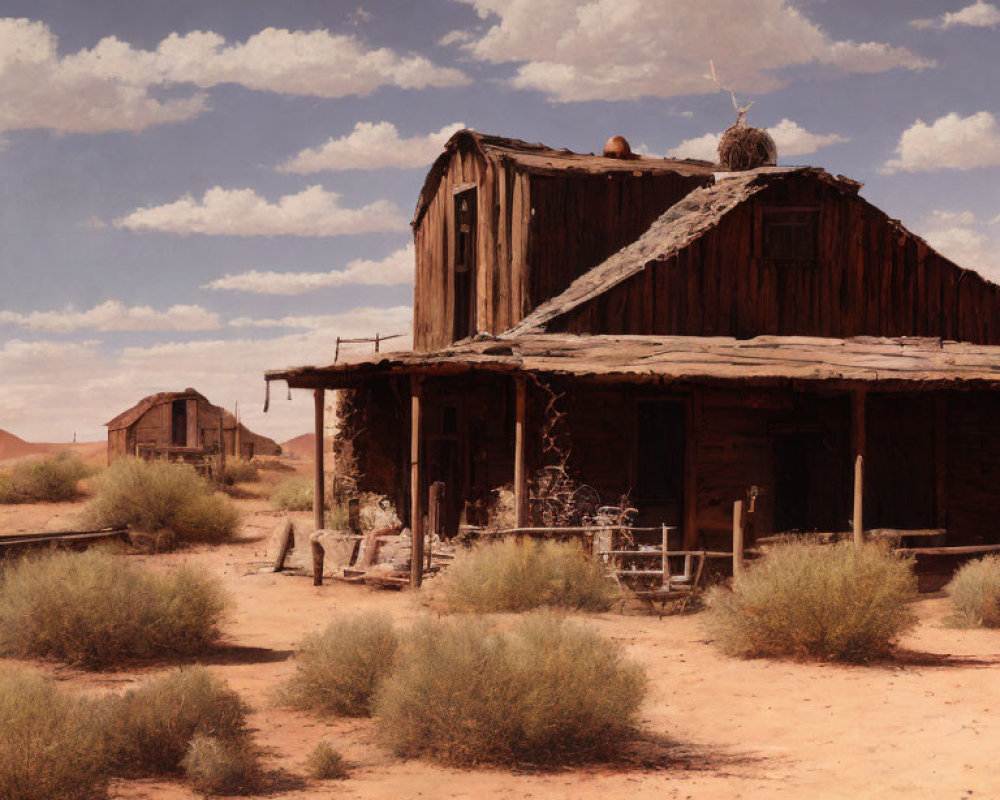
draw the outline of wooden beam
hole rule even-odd
[[[866,402],[867,396],[864,389],[857,389],[851,392],[851,442],[852,458],[854,466],[853,479],[853,506],[852,523],[853,541],[855,545],[860,545],[863,541],[864,522],[863,511],[864,489],[864,461],[866,454]]]
[[[684,483],[683,502],[684,506],[683,545],[686,550],[696,549],[698,539],[697,520],[697,493],[698,489],[697,472],[698,433],[701,425],[701,403],[702,393],[700,389],[694,388],[687,401],[685,417],[684,462]]]
[[[744,529],[745,523],[743,501],[735,501],[733,508],[733,578],[737,578],[742,574],[744,565]]]
[[[852,523],[853,541],[854,545],[859,546],[863,543],[864,538],[863,521],[863,455],[857,455],[855,459],[854,474],[853,509],[853,518]]]
[[[410,588],[415,589],[421,586],[423,572],[423,512],[421,499],[421,472],[420,468],[421,454],[420,444],[421,440],[421,419],[422,381],[419,376],[412,376],[411,381],[411,432],[410,455],[410,516],[411,538],[411,561]]]
[[[324,432],[324,389],[315,389],[314,394],[314,434],[315,438],[314,447],[314,499],[313,508],[315,529],[319,530],[324,527],[325,507],[324,452],[323,444]]]
[[[430,485],[428,500],[428,518],[427,543],[425,555],[427,570],[432,567],[433,540],[436,535],[439,540],[443,538],[445,517],[445,497],[446,487],[443,481],[435,481]]]
[[[947,529],[947,481],[948,435],[947,429],[948,419],[948,395],[941,393],[934,396],[935,410],[935,445],[934,449],[935,467],[935,523],[937,527],[943,529]]]
[[[526,402],[526,379],[518,376],[515,380],[515,402],[516,410],[515,433],[514,483],[515,503],[515,527],[519,528],[526,527],[529,522],[529,505],[525,442],[527,409]]]

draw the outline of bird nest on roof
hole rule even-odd
[[[775,142],[766,130],[748,126],[741,116],[737,122],[723,133],[718,148],[720,163],[729,171],[745,171],[764,166],[774,166],[777,161],[777,152]]]

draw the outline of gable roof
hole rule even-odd
[[[612,173],[675,174],[710,177],[719,167],[711,162],[693,159],[672,159],[635,155],[627,159],[609,158],[602,155],[576,153],[567,149],[557,149],[540,144],[463,129],[457,132],[445,143],[443,152],[437,158],[428,173],[420,193],[411,225],[415,227],[419,224],[455,152],[462,147],[468,147],[491,159],[510,161],[523,171],[543,175],[571,174],[586,175],[599,175]]]
[[[372,375],[454,375],[470,371],[541,374],[633,383],[695,382],[709,384],[772,385],[795,381],[852,384],[879,383],[882,387],[931,388],[943,385],[1000,386],[1000,346],[977,345],[917,337],[857,337],[846,339],[794,336],[761,336],[746,340],[728,337],[553,334],[530,332],[515,336],[497,337],[481,336],[433,353],[402,352],[373,354],[360,360],[321,367],[303,367],[266,373],[266,380],[285,380],[291,388],[343,388]]]
[[[640,238],[581,275],[561,293],[539,305],[534,311],[514,326],[508,333],[514,335],[534,330],[541,330],[553,319],[575,309],[641,272],[651,263],[666,261],[717,225],[725,215],[761,191],[788,177],[806,175],[833,187],[844,194],[856,195],[862,184],[840,176],[834,177],[822,169],[811,167],[764,167],[750,171],[719,174],[711,185],[697,188],[665,211]]]
[[[208,401],[203,395],[191,387],[180,392],[163,392],[148,396],[144,398],[131,408],[121,413],[105,424],[110,430],[118,430],[129,427],[136,422],[151,409],[159,405],[181,399],[202,399]]]

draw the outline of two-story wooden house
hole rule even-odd
[[[456,133],[428,174],[413,223],[416,248],[414,351],[267,373],[295,388],[323,389],[354,389],[352,427],[363,487],[393,496],[405,517],[419,521],[430,481],[446,482],[448,528],[455,531],[462,506],[505,484],[514,485],[520,523],[529,522],[532,475],[548,463],[541,435],[556,408],[572,474],[613,504],[626,492],[647,522],[674,525],[688,548],[729,539],[733,503],[755,488],[754,534],[849,530],[856,456],[864,456],[864,524],[866,528],[945,529],[949,544],[1000,542],[994,509],[1000,498],[1000,287],[951,262],[859,195],[860,184],[813,167],[766,167],[733,174],[706,162],[582,155],[465,131]]]

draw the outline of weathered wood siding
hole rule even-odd
[[[550,324],[549,330],[579,333],[713,335],[749,338],[758,335],[805,335],[842,338],[861,335],[896,336],[928,336],[985,344],[1000,344],[1000,289],[973,272],[962,269],[930,250],[924,242],[904,231],[874,206],[814,181],[795,178],[768,189],[724,217],[716,228],[669,260],[658,263]],[[764,208],[816,207],[818,216],[818,259],[810,266],[770,262],[759,258],[760,219]]]
[[[703,176],[633,172],[538,175],[517,166],[512,160],[483,154],[471,146],[457,148],[414,233],[416,264],[414,299],[414,349],[423,352],[451,344],[454,327],[454,197],[456,192],[473,186],[477,189],[476,274],[476,330],[495,333],[507,330],[545,300],[565,288],[576,277],[637,238],[665,210],[707,179]]]
[[[641,236],[663,212],[705,181],[701,176],[684,177],[678,174],[620,173],[603,175],[532,175],[530,179],[530,208],[520,210],[530,215],[522,222],[530,231],[524,265],[515,263],[515,272],[524,272],[529,287],[528,303],[511,323],[518,321],[542,302],[560,293],[577,277]]]

